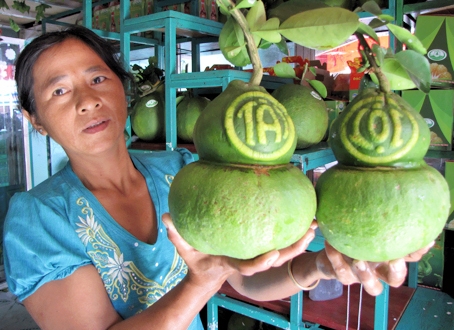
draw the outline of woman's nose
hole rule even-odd
[[[95,110],[101,107],[101,101],[99,97],[97,96],[96,91],[93,90],[89,88],[83,88],[78,91],[77,111],[82,114],[88,111]]]

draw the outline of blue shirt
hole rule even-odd
[[[79,267],[90,264],[97,268],[114,308],[123,318],[127,318],[146,309],[179,283],[187,273],[187,267],[168,238],[161,216],[168,211],[168,198],[169,188],[175,174],[185,165],[193,160],[191,152],[181,149],[172,152],[163,151],[144,154],[130,154],[133,163],[146,179],[148,189],[156,210],[158,235],[155,244],[147,244],[140,241],[118,224],[107,212],[92,193],[85,187],[73,171],[69,163],[60,171],[28,192],[18,193],[12,197],[5,221],[4,234],[4,265],[9,289],[23,301],[45,283],[70,276]],[[189,329],[203,329],[200,318],[196,317]]]

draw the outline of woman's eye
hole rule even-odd
[[[106,79],[106,77],[100,76],[95,78],[94,77],[93,82],[96,84],[98,84],[102,82]]]
[[[64,94],[65,92],[65,90],[61,88],[56,90],[53,92],[53,95],[59,96]]]

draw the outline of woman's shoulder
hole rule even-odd
[[[188,150],[183,148],[178,148],[172,151],[162,151],[140,152],[135,152],[131,153],[131,157],[136,160],[142,163],[146,168],[154,167],[168,170],[173,169],[177,171],[186,165],[194,161],[194,157],[192,153]]]

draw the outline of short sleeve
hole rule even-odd
[[[194,162],[194,155],[188,150],[184,148],[176,148],[175,151],[179,153],[181,155],[183,163],[182,166],[187,165],[190,163]]]
[[[4,226],[4,257],[5,271],[9,290],[21,300],[23,300],[33,293],[42,285],[53,280],[65,278],[71,274],[79,267],[90,263],[82,243],[68,220],[68,216],[64,214],[65,206],[56,208],[57,202],[39,198],[29,193],[29,192],[15,194],[11,199]]]

